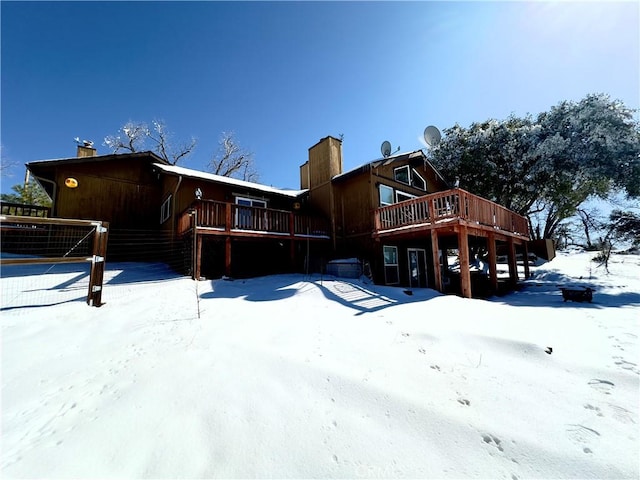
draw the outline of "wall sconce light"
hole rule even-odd
[[[72,177],[69,177],[65,179],[65,183],[64,181],[66,187],[73,189],[78,187],[78,180]]]

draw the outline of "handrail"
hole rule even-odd
[[[378,208],[375,212],[375,224],[377,232],[424,224],[432,224],[445,221],[449,219],[460,219],[468,222],[491,227],[507,232],[522,236],[529,237],[529,226],[526,218],[494,202],[458,188],[430,194]]]

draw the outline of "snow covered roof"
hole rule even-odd
[[[166,173],[205,180],[229,185],[233,185],[263,192],[281,195],[293,198],[297,197],[306,192],[308,190],[293,190],[281,189],[261,184],[241,180],[218,175],[182,167],[171,165],[167,165],[159,163],[154,163],[153,166]]]

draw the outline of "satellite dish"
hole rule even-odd
[[[439,130],[434,126],[428,126],[424,131],[424,139],[427,144],[431,147],[435,147],[440,143],[441,139],[441,134]]]
[[[381,152],[384,158],[388,157],[391,153],[391,145],[389,141],[384,141],[381,146]]]

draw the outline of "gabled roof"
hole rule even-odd
[[[262,192],[280,195],[292,198],[298,197],[308,190],[291,190],[275,188],[270,186],[255,183],[195,170],[177,166],[155,163],[154,167],[166,173],[176,175],[204,180],[221,184],[232,185]]]
[[[443,182],[448,185],[448,183],[440,173],[428,160],[422,150],[415,150],[417,151],[406,152],[387,157],[383,157],[369,162],[342,173],[333,177],[331,181],[340,181],[358,174],[368,172],[373,168],[397,162],[404,162],[418,159],[428,165]]]

